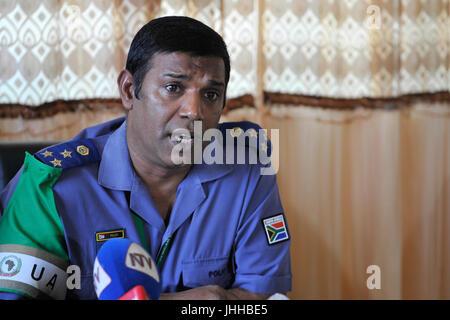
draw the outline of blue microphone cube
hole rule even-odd
[[[161,284],[159,274],[155,263],[148,252],[140,245],[128,239],[110,239],[103,245],[99,251],[94,264],[93,278],[94,286],[97,296],[101,300],[116,300],[118,299],[136,286],[140,285],[144,287],[148,296],[152,300],[158,300],[161,290]]]

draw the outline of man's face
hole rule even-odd
[[[165,54],[158,54],[154,55],[151,62],[152,66],[144,78],[139,95],[140,99],[133,96],[132,105],[128,113],[127,128],[127,140],[130,152],[152,166],[169,168],[175,166],[171,159],[171,152],[177,143],[193,143],[179,135],[174,140],[174,132],[178,129],[187,129],[194,138],[194,121],[201,121],[203,130],[217,127],[223,106],[225,91],[225,69],[223,60],[219,57],[195,57],[186,53],[176,52]]]

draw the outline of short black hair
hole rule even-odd
[[[223,58],[225,69],[225,87],[228,83],[230,74],[230,60],[226,45],[222,37],[210,27],[195,19],[183,16],[167,16],[152,20],[143,26],[137,33],[131,43],[126,63],[126,69],[132,74],[136,98],[139,99],[139,94],[143,80],[146,74],[151,67],[151,61],[154,54],[161,53],[184,52],[196,56],[213,56]]]

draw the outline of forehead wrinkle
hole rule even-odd
[[[211,62],[209,58],[221,58],[216,57],[202,56],[191,56],[188,60],[180,58],[180,53],[174,52],[176,53],[165,53],[156,55],[153,59],[155,63],[163,68],[160,71],[160,78],[165,76],[175,78],[182,80],[190,80],[194,77],[200,76],[204,80],[210,83],[208,84],[221,86],[224,84],[224,80],[220,75],[220,64],[215,64],[215,68],[211,68]],[[158,60],[163,59],[165,60],[158,61]]]
[[[170,71],[163,74],[162,73],[162,77],[167,78],[179,79],[188,81],[194,78],[196,74],[200,73],[202,74],[200,77],[204,82],[210,84],[208,85],[224,87],[225,85],[223,81],[214,79],[214,77],[209,75],[207,72],[196,71],[192,72],[192,76],[190,73],[176,72],[170,72]]]

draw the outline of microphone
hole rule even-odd
[[[151,300],[148,296],[146,291],[144,287],[140,285],[134,287],[118,299],[119,300]]]
[[[99,300],[158,300],[161,290],[161,284],[160,279],[156,265],[148,252],[138,244],[128,239],[117,239],[109,239],[100,249],[94,263],[93,278],[95,291]]]

